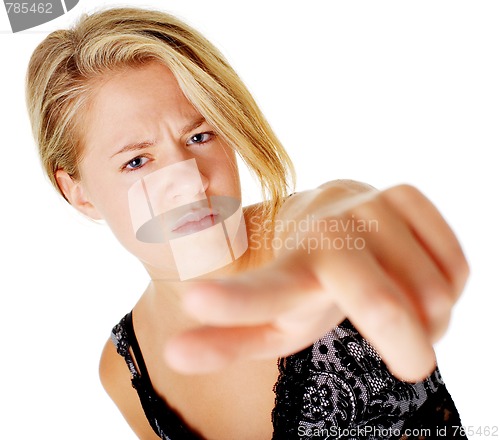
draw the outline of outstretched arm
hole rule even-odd
[[[367,185],[350,181],[332,181],[314,190],[294,195],[283,206],[277,218],[282,227],[276,229],[273,242],[276,259],[266,266],[224,281],[204,282],[186,294],[185,303],[187,310],[205,325],[177,336],[167,345],[166,358],[174,368],[187,373],[206,372],[220,368],[235,359],[285,356],[308,346],[347,317],[377,350],[393,374],[404,380],[417,381],[428,375],[436,367],[432,343],[440,337],[447,327],[452,308],[464,287],[468,274],[468,266],[456,237],[433,204],[414,187],[402,184],[380,192]]]

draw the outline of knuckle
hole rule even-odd
[[[376,198],[365,202],[354,207],[351,212],[346,215],[346,220],[352,218],[368,220],[380,218],[382,207],[379,200]]]
[[[421,192],[414,186],[410,184],[401,184],[394,187],[394,191],[396,191],[401,194],[408,196],[420,196]]]
[[[436,283],[428,289],[431,293],[430,298],[430,306],[434,312],[433,314],[438,316],[442,316],[449,313],[454,305],[455,301],[452,288],[444,283]]]
[[[449,310],[448,312],[443,314],[437,320],[433,321],[430,327],[430,338],[433,343],[439,341],[445,333],[448,327],[451,317],[451,311]]]
[[[468,262],[463,254],[461,249],[459,249],[452,254],[456,255],[450,265],[451,273],[451,281],[453,285],[454,289],[454,296],[458,297],[462,291],[470,275],[471,270]]]
[[[463,257],[460,259],[459,268],[459,272],[461,273],[465,280],[470,276],[471,270],[470,266],[468,262],[465,257]]]
[[[452,309],[457,299],[453,296],[453,288],[450,283],[446,280],[436,277],[435,279],[429,280],[423,288],[423,294],[425,295],[422,299],[423,312],[425,316],[425,324],[430,337],[433,341],[437,341],[444,333],[449,323]]]
[[[383,192],[383,197],[388,198],[392,200],[398,201],[409,200],[414,200],[422,198],[422,193],[415,186],[408,184],[401,184],[390,188]]]

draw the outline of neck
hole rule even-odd
[[[177,328],[185,328],[199,326],[199,322],[192,319],[184,310],[182,304],[183,294],[195,285],[204,281],[232,277],[244,271],[255,268],[269,260],[272,252],[264,246],[252,246],[257,241],[265,240],[261,231],[251,231],[254,222],[250,221],[255,212],[246,210],[245,214],[249,247],[243,255],[232,263],[198,277],[182,281],[177,276],[173,277],[171,273],[166,274],[145,265],[146,269],[151,277],[151,281],[135,309],[149,319],[157,321],[159,325],[163,322],[169,322]]]

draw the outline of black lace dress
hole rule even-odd
[[[276,400],[272,416],[274,429],[273,440],[344,439],[404,439],[465,438],[457,410],[437,368],[425,381],[414,384],[403,382],[392,376],[374,349],[346,319],[307,349],[278,361],[280,374],[274,388]],[[120,355],[124,357],[132,376],[132,385],[137,391],[146,416],[157,435],[164,440],[180,440],[201,439],[201,436],[187,427],[180,416],[156,395],[151,383],[133,330],[132,313],[128,313],[112,331],[112,339]],[[131,349],[137,364],[132,359]]]

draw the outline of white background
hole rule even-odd
[[[336,178],[353,178],[383,188],[406,181],[417,186],[438,206],[457,233],[471,262],[472,276],[454,312],[452,323],[444,339],[436,345],[441,371],[467,426],[500,425],[498,360],[499,244],[498,150],[500,146],[500,7],[496,1],[333,1],[329,0],[228,2],[190,0],[146,2],[137,0],[128,5],[161,7],[193,24],[219,47],[244,79],[294,160],[298,173],[298,190],[307,189]],[[30,53],[49,31],[68,26],[80,13],[111,2],[83,0],[69,14],[25,33],[11,34],[5,11],[0,8],[1,92],[1,143],[0,194],[1,198],[0,397],[2,404],[0,438],[101,439],[133,439],[133,435],[99,384],[98,367],[100,351],[113,325],[130,310],[149,280],[141,266],[121,248],[104,226],[91,223],[73,212],[58,196],[42,175],[24,106],[23,80]],[[245,201],[254,202],[259,196],[254,183],[245,177]]]

